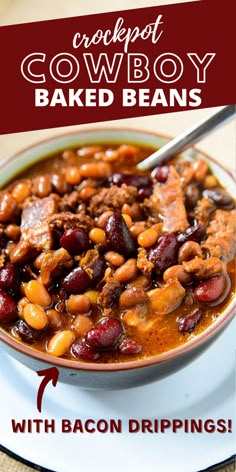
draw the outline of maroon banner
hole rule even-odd
[[[133,117],[223,105],[235,103],[235,66],[232,53],[234,22],[234,1],[219,2],[208,0],[201,0],[195,2],[146,8],[1,27],[0,32],[0,49],[1,66],[0,91],[1,109],[0,134]]]

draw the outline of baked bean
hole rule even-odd
[[[90,317],[84,314],[78,314],[75,318],[73,322],[73,328],[78,335],[83,336],[92,328],[94,324]]]
[[[12,191],[12,195],[18,203],[22,203],[31,193],[31,182],[29,181],[24,181],[17,183],[14,187]]]
[[[99,146],[85,146],[77,151],[77,155],[83,157],[88,157],[92,156],[96,153],[101,151],[103,149]]]
[[[70,348],[75,339],[75,335],[72,330],[64,330],[57,333],[50,339],[48,343],[47,348],[48,353],[56,357],[59,357],[65,354]]]
[[[47,253],[51,253],[53,251],[49,250],[47,251],[43,251],[45,252],[40,253],[34,261],[34,266],[39,270],[40,270],[42,262],[44,258]]]
[[[98,162],[96,163],[90,163],[82,164],[79,169],[82,177],[85,177],[97,179],[104,179],[110,176],[111,174],[111,168],[109,164],[105,162]]]
[[[130,229],[129,227],[129,230],[131,234],[134,239],[137,239],[140,233],[144,232],[146,228],[146,224],[143,220],[132,225]]]
[[[13,241],[18,241],[20,237],[21,233],[21,230],[19,226],[15,224],[10,224],[6,227],[5,232],[6,236]]]
[[[48,318],[48,322],[51,329],[56,330],[60,329],[62,325],[62,319],[60,313],[54,309],[51,308],[46,310],[46,314]]]
[[[78,167],[74,166],[71,166],[66,169],[65,176],[66,181],[70,184],[75,185],[79,184],[81,181],[81,175],[79,170]]]
[[[97,219],[97,226],[103,229],[105,228],[106,224],[106,223],[108,219],[113,213],[113,211],[109,211],[109,210],[105,212]]]
[[[203,184],[204,188],[213,188],[217,187],[218,183],[216,179],[213,175],[207,175],[204,180]]]
[[[27,240],[25,241],[20,240],[16,245],[12,243],[7,247],[7,251],[9,248],[9,252],[10,260],[13,264],[17,264],[22,263],[28,260],[29,259],[29,255],[33,255],[34,254],[34,250],[30,244]]]
[[[91,303],[89,297],[85,295],[81,294],[82,295],[73,295],[69,297],[66,304],[68,312],[73,313],[71,314],[81,313],[89,312]]]
[[[192,259],[197,256],[197,257],[202,258],[203,256],[202,251],[200,246],[197,242],[193,241],[186,241],[181,247],[179,250],[178,256],[178,260],[181,265],[183,261],[188,261]]]
[[[147,229],[138,235],[138,243],[141,247],[148,248],[155,244],[157,240],[158,236],[158,234],[154,228],[149,228]]]
[[[195,180],[200,182],[203,181],[208,171],[209,167],[207,163],[202,159],[199,158],[194,161],[193,166],[194,172],[194,176]]]
[[[18,316],[21,318],[23,318],[23,312],[24,308],[29,302],[29,300],[25,296],[19,300],[17,304],[18,312]]]
[[[128,284],[128,288],[131,287],[136,287],[134,288],[141,287],[145,289],[149,288],[149,287],[151,283],[151,279],[142,274],[141,275],[137,275],[139,276],[137,277]]]
[[[23,311],[23,317],[27,324],[32,328],[38,330],[42,330],[46,327],[48,323],[48,319],[46,314],[44,310],[38,305],[30,303],[29,303],[24,306]]]
[[[8,192],[2,192],[0,195],[0,223],[4,223],[8,221],[12,218],[17,207],[17,202],[13,196]]]
[[[82,201],[87,202],[95,195],[96,195],[97,191],[95,188],[91,187],[84,187],[80,192],[79,196]]]
[[[124,264],[125,260],[124,256],[114,251],[107,251],[104,256],[105,260],[111,264],[112,265],[116,267],[118,267]]]
[[[43,284],[36,280],[32,280],[26,284],[25,285],[25,294],[31,303],[37,304],[41,306],[46,307],[50,306],[51,302],[51,297],[50,295],[46,289]]]
[[[140,220],[140,219],[142,216],[142,211],[141,207],[139,203],[134,203],[131,205],[125,203],[122,207],[122,211],[121,209],[122,214],[127,214],[134,220]]]
[[[142,287],[132,287],[125,290],[125,291],[121,293],[119,301],[120,308],[125,310],[139,304],[143,303],[148,300],[148,296],[146,292],[144,291]]]
[[[119,154],[118,150],[107,149],[104,154],[104,160],[107,162],[111,162],[115,161],[119,158]]]
[[[32,192],[33,194],[38,196],[41,198],[48,196],[52,191],[52,185],[51,180],[49,176],[38,176],[34,178],[32,184]]]
[[[78,159],[76,152],[72,150],[66,150],[62,153],[62,157],[65,161],[73,163],[79,160]]]
[[[96,304],[99,296],[99,292],[95,290],[90,290],[86,291],[84,295],[86,295],[89,299],[91,304]]]
[[[123,217],[128,228],[129,228],[131,227],[133,222],[132,223],[132,219],[130,215],[123,213],[122,216]]]
[[[191,275],[185,270],[183,265],[175,265],[171,267],[167,268],[163,274],[163,279],[166,283],[169,279],[176,278],[177,278],[179,282],[183,284],[187,284],[191,282]]]
[[[53,174],[51,178],[51,181],[53,186],[56,191],[57,192],[62,195],[67,192],[68,188],[68,185],[63,175],[59,174]]]
[[[117,280],[121,283],[126,283],[135,278],[136,277],[138,272],[137,263],[136,259],[132,258],[130,259],[129,259],[121,266],[116,270],[114,275],[116,280]]]
[[[89,239],[95,244],[100,244],[105,245],[106,243],[106,236],[104,230],[100,228],[94,228],[90,230],[89,235]]]

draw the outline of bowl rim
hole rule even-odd
[[[0,340],[14,350],[30,358],[58,367],[76,371],[109,372],[133,370],[146,367],[151,367],[171,361],[188,354],[199,348],[205,344],[227,326],[234,316],[234,310],[236,306],[236,295],[234,295],[228,303],[223,314],[221,314],[210,326],[187,342],[177,347],[155,356],[145,358],[138,360],[107,363],[83,362],[76,359],[72,360],[53,356],[33,348],[32,346],[15,339],[0,325]],[[18,151],[4,159],[0,163],[0,170],[26,152],[29,152],[42,145],[65,138],[70,138],[84,134],[121,132],[140,134],[169,141],[172,136],[157,132],[138,128],[128,127],[98,127],[70,131],[56,134],[35,142]],[[236,179],[231,171],[211,156],[194,145],[184,152],[188,154],[189,149],[194,151],[217,166],[227,174],[236,183]],[[37,162],[36,158],[33,163],[23,168],[22,171]],[[15,175],[9,179],[16,178],[20,171],[17,171]],[[42,159],[47,158],[51,153],[45,155]],[[129,144],[136,144],[131,139]],[[57,149],[53,152],[59,152],[58,147]]]

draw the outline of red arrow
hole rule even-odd
[[[56,367],[53,367],[39,371],[36,372],[38,376],[44,376],[44,378],[41,383],[38,390],[37,399],[37,408],[40,413],[41,413],[42,407],[42,399],[44,392],[45,388],[50,381],[52,381],[52,385],[55,387],[57,384],[58,379],[59,375],[59,371]]]

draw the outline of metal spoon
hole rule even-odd
[[[215,113],[208,116],[199,122],[171,141],[155,152],[147,158],[138,164],[138,169],[143,170],[147,170],[157,165],[161,166],[165,164],[172,159],[173,156],[181,152],[188,147],[189,147],[200,140],[217,127],[223,124],[227,120],[231,118],[235,115],[236,111],[236,105],[230,105],[224,107]]]

